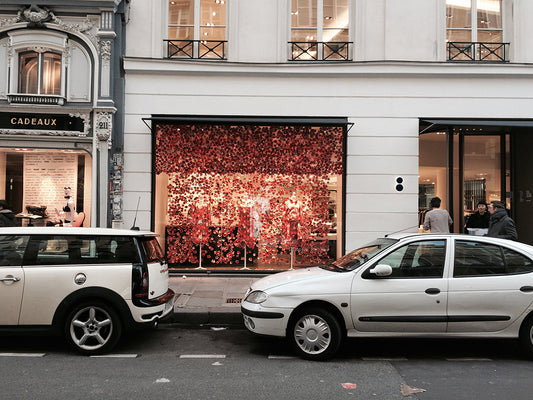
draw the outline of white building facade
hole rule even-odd
[[[439,196],[454,219],[453,232],[463,232],[466,219],[479,200],[506,202],[516,220],[521,241],[533,242],[529,227],[533,221],[533,172],[527,172],[529,136],[533,134],[533,26],[527,22],[533,11],[533,2],[524,0],[145,0],[132,2],[130,18],[126,28],[124,152],[124,227],[135,225],[161,233],[170,260],[178,267],[288,269],[327,256],[335,258],[379,236],[399,230],[416,231],[432,196]]]

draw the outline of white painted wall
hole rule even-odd
[[[288,0],[229,0],[229,43],[228,61],[163,60],[155,56],[162,41],[161,24],[150,29],[140,26],[140,19],[145,13],[152,22],[158,6],[160,11],[166,7],[165,0],[146,0],[132,3],[132,21],[128,26],[128,47],[125,61],[126,83],[124,226],[131,227],[138,198],[142,199],[136,225],[149,229],[151,210],[151,131],[140,119],[155,114],[182,115],[279,116],[327,116],[346,117],[353,125],[347,137],[346,192],[346,251],[380,235],[412,227],[416,231],[418,220],[418,135],[420,118],[532,118],[533,104],[533,66],[521,63],[497,64],[462,64],[442,62],[445,56],[445,0],[359,0],[352,3],[353,27],[357,63],[290,63],[285,61],[288,36]],[[533,13],[533,2],[526,0],[506,0],[506,7],[515,13],[512,22],[506,28],[513,36],[514,55],[523,62],[533,62],[533,31],[522,12]],[[404,178],[404,192],[395,191],[395,179],[398,175]],[[144,32],[149,31],[150,38],[141,37],[137,28]],[[251,23],[256,18],[259,14],[262,21]]]

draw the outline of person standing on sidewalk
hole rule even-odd
[[[430,200],[430,205],[432,209],[426,213],[424,220],[423,229],[427,231],[428,230],[432,233],[448,233],[450,232],[449,228],[453,221],[446,209],[440,209],[441,201],[440,197],[435,197]]]
[[[489,226],[487,236],[507,239],[514,240],[518,239],[517,231],[516,230],[515,223],[508,215],[504,203],[499,201],[492,201],[488,208],[489,212],[491,215],[489,222]]]

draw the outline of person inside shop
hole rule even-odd
[[[425,214],[423,229],[432,233],[450,233],[450,225],[452,225],[453,221],[446,209],[440,209],[441,201],[440,197],[435,197],[430,200],[430,205],[432,209]]]
[[[492,201],[488,208],[489,213],[491,214],[489,222],[488,232],[486,236],[513,240],[517,240],[518,238],[514,220],[508,216],[506,208],[503,202],[497,201]]]
[[[483,200],[482,200],[477,203],[477,211],[469,216],[466,223],[466,228],[481,228],[485,229],[489,227],[490,214],[488,211],[488,207],[487,203]]]
[[[9,227],[16,226],[16,222],[14,213],[9,209],[6,201],[4,200],[0,200],[0,227]]]

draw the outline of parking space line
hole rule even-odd
[[[268,359],[295,359],[298,357],[293,356],[277,355],[270,355],[269,354]]]
[[[217,354],[184,354],[179,356],[180,359],[225,359],[227,355]]]
[[[106,354],[102,355],[93,355],[89,357],[96,358],[137,358],[138,356],[138,354]]]
[[[0,357],[43,357],[47,354],[45,353],[0,353]]]

